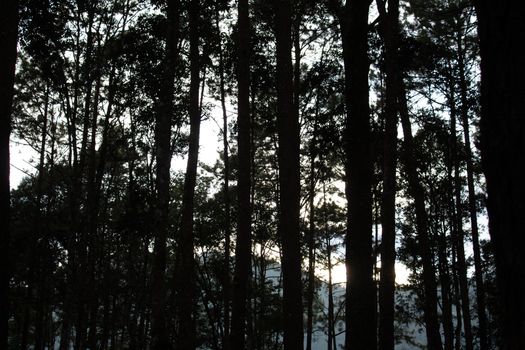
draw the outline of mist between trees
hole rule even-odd
[[[0,45],[7,50],[1,61],[0,90],[2,202],[1,267],[1,349],[127,349],[374,350],[413,349],[452,350],[525,349],[523,240],[525,181],[516,166],[524,153],[524,56],[519,47],[525,41],[524,16],[518,1],[502,0],[495,6],[483,0],[375,0],[236,0],[4,0],[0,6]]]

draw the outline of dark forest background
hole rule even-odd
[[[258,349],[452,350],[525,349],[524,203],[525,187],[520,167],[525,153],[524,68],[525,17],[519,1],[415,0],[237,0],[2,0],[0,7],[0,79],[2,232],[1,237],[0,349]],[[32,167],[18,184],[9,183],[9,146],[13,158],[20,147],[32,150],[21,157]],[[200,162],[199,145],[211,144],[219,150],[214,165]],[[200,127],[216,123],[219,143]],[[335,269],[346,265],[345,283],[334,280]],[[396,282],[396,266],[408,270],[408,277]]]

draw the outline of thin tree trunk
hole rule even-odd
[[[448,260],[446,246],[447,248],[445,231],[438,235],[438,257],[439,261],[438,266],[441,291],[442,309],[442,316],[444,340],[444,350],[453,350],[453,333],[452,306],[450,298],[450,284],[451,286]]]
[[[112,115],[115,95],[116,91],[115,80],[115,68],[112,67],[109,77],[108,88],[107,107],[104,120],[98,163],[96,160],[96,144],[97,114],[99,97],[100,81],[98,81],[95,93],[93,122],[92,127],[90,156],[91,162],[88,177],[88,227],[91,234],[90,247],[90,252],[88,256],[88,268],[90,284],[96,286],[97,282],[96,270],[97,260],[103,259],[103,254],[102,250],[103,238],[99,236],[98,230],[99,226],[100,199],[101,195],[102,180],[105,172],[109,138],[109,121]],[[97,327],[99,298],[98,292],[94,291],[90,297],[89,314],[89,331],[86,346],[90,348],[95,348],[97,343],[97,337],[98,331]]]
[[[87,17],[88,25],[86,37],[86,49],[83,68],[83,72],[85,80],[85,96],[84,107],[83,124],[79,163],[79,168],[82,173],[83,170],[87,160],[88,140],[92,99],[92,93],[94,77],[93,67],[92,63],[93,59],[93,48],[94,44],[93,31],[94,18],[96,9],[96,2],[92,2],[88,4]]]
[[[151,320],[152,324],[151,335],[152,349],[157,350],[169,349],[171,345],[167,332],[165,311],[166,295],[165,271],[166,267],[166,243],[169,224],[168,218],[171,152],[171,130],[173,114],[173,103],[175,68],[177,57],[177,50],[179,23],[179,1],[168,1],[167,14],[168,24],[166,36],[166,49],[164,61],[164,78],[161,82],[158,110],[156,118],[155,130],[156,162],[156,204],[154,216],[155,220],[155,235],[152,272],[152,311]]]
[[[70,306],[70,301],[66,299],[64,302],[63,311],[63,315],[61,320],[60,341],[59,350],[70,350],[71,334],[71,328],[70,313],[71,315]],[[67,294],[66,297],[67,299]]]
[[[326,196],[326,188],[324,178],[323,181],[323,217],[324,233],[327,250],[328,289],[328,307],[327,350],[337,349],[334,347],[335,337],[335,328],[334,305],[333,291],[332,272],[332,251],[331,240],[330,235],[328,229],[328,222]]]
[[[29,249],[30,253],[29,258],[28,275],[26,279],[27,286],[25,296],[25,302],[23,306],[23,316],[22,329],[20,337],[20,349],[27,349],[29,342],[29,329],[33,323],[35,327],[34,334],[34,342],[35,348],[41,349],[42,345],[42,322],[41,318],[44,314],[41,311],[43,307],[42,292],[44,288],[44,283],[40,283],[43,272],[41,270],[44,251],[43,246],[45,243],[42,236],[42,204],[45,158],[46,140],[47,132],[49,101],[49,88],[47,84],[44,99],[44,110],[42,116],[42,124],[40,144],[38,171],[36,185],[35,215],[33,225],[34,238],[31,241]],[[32,315],[35,314],[34,321]]]
[[[444,350],[453,350],[453,339],[454,333],[452,315],[451,293],[450,290],[451,286],[447,247],[446,227],[446,216],[443,215],[442,205],[439,203],[438,196],[431,192],[428,194],[434,208],[435,213],[433,223],[434,236],[436,237],[437,245],[437,253],[438,261],[437,263],[439,276],[441,303],[444,343]]]
[[[45,175],[45,154],[48,129],[49,95],[49,86],[46,82],[44,106],[40,145],[38,172],[36,191],[36,210],[35,227],[34,231],[37,235],[33,241],[42,243],[34,245],[32,254],[38,263],[39,272],[35,282],[37,286],[37,292],[35,296],[35,307],[36,309],[34,339],[35,349],[43,349],[44,336],[43,332],[44,322],[43,318],[45,313],[44,311],[46,300],[44,296],[47,292],[47,285],[45,279],[48,275],[46,274],[47,270],[45,261],[47,249],[47,243],[43,236],[43,223],[42,225],[43,205],[42,201],[43,193],[43,183]]]
[[[294,4],[295,12],[292,16],[293,16],[293,26],[292,30],[294,58],[293,63],[293,86],[294,90],[293,97],[294,105],[300,119],[300,103],[301,71],[301,58],[300,35],[300,28],[302,19],[301,6],[301,0],[294,0]]]
[[[248,284],[246,320],[247,325],[246,334],[247,339],[246,344],[248,350],[252,350],[256,348],[256,328],[257,300],[255,291],[257,276],[256,266],[257,267],[255,254],[256,250],[255,243],[251,239],[251,253],[250,262],[252,266],[249,271]],[[257,152],[257,144],[255,136],[257,124],[255,123],[256,117],[256,108],[257,84],[250,79],[250,97],[249,104],[251,112],[250,117],[250,165],[251,169],[250,176],[250,201],[252,210],[251,217],[253,221],[253,203],[255,203],[256,193],[256,188],[255,184],[257,180],[256,163],[255,156]]]
[[[230,314],[231,283],[230,260],[231,223],[230,206],[229,181],[230,171],[228,141],[228,121],[226,107],[226,98],[224,72],[224,64],[222,38],[219,38],[219,73],[220,97],[223,119],[223,151],[224,173],[224,222],[225,244],[224,252],[225,262],[223,281],[223,301],[224,307],[223,311],[224,323],[224,333],[222,341],[224,350],[229,350]],[[217,8],[216,19],[216,26],[220,36],[221,32],[219,22],[219,11]]]
[[[327,345],[327,349],[329,350],[336,349],[333,347],[335,335],[334,329],[335,327],[334,316],[334,306],[333,289],[332,274],[331,251],[331,246],[330,239],[327,239],[328,251],[328,311],[328,330]]]
[[[190,128],[188,158],[184,183],[179,249],[180,260],[175,281],[178,287],[177,299],[178,325],[177,343],[180,350],[193,350],[196,346],[196,334],[195,311],[196,305],[194,272],[195,274],[194,245],[194,234],[193,230],[194,218],[194,196],[196,183],[199,147],[200,124],[201,120],[199,98],[200,73],[199,52],[199,22],[200,0],[191,0],[189,6],[190,66],[190,85],[189,108]]]
[[[409,192],[414,199],[416,210],[416,229],[418,237],[419,253],[422,259],[423,269],[424,303],[424,316],[427,340],[429,350],[441,350],[442,346],[437,309],[437,288],[435,272],[435,267],[432,260],[432,250],[430,244],[428,229],[428,220],[424,202],[425,194],[419,178],[414,157],[414,144],[411,128],[404,84],[401,76],[398,80],[399,87],[398,88],[399,93],[398,100],[403,131],[405,149],[404,158],[409,184]]]
[[[87,26],[85,55],[83,65],[83,73],[85,93],[83,117],[82,136],[80,146],[79,162],[75,168],[73,180],[77,196],[78,212],[79,216],[73,227],[77,231],[79,236],[78,241],[77,278],[75,282],[76,291],[75,293],[77,313],[77,317],[75,327],[75,345],[76,349],[83,349],[86,345],[86,339],[88,324],[88,308],[89,300],[91,296],[88,292],[89,279],[88,266],[88,246],[90,242],[89,235],[87,231],[88,224],[84,220],[82,213],[82,202],[84,198],[83,183],[87,158],[88,135],[90,127],[90,113],[92,101],[93,77],[93,48],[94,44],[93,31],[93,27],[96,8],[96,2],[87,4]]]
[[[251,272],[251,161],[252,157],[251,136],[250,97],[249,52],[249,39],[250,25],[248,0],[238,0],[238,49],[237,72],[238,94],[238,157],[239,161],[238,176],[238,195],[237,199],[238,207],[237,236],[235,252],[235,268],[233,284],[232,324],[230,345],[232,349],[246,349],[245,335],[246,327],[249,277]]]
[[[476,286],[477,307],[478,321],[478,331],[480,350],[488,350],[487,327],[487,321],[485,295],[481,258],[477,217],[477,210],[476,197],[474,183],[474,175],[473,158],[471,146],[469,124],[469,111],[467,95],[467,85],[465,69],[465,55],[461,38],[458,31],[458,61],[460,88],[461,110],[461,121],[463,129],[464,142],[464,146],[466,154],[467,181],[468,195],[468,201],[470,218],[473,249]]]
[[[217,308],[217,302],[213,295],[213,287],[209,285],[210,277],[208,270],[207,256],[207,252],[203,250],[201,255],[202,257],[202,269],[199,264],[196,264],[196,272],[198,277],[199,285],[201,292],[199,293],[208,321],[208,323],[211,329],[211,339],[212,349],[217,350],[221,348],[219,345],[221,337],[220,324],[220,314],[213,311]],[[222,339],[224,339],[224,334],[222,334]],[[212,308],[209,307],[211,303]],[[224,343],[222,348],[224,350]]]
[[[282,248],[283,298],[283,322],[284,332],[283,341],[285,350],[303,349],[303,327],[300,236],[299,223],[300,197],[299,128],[298,112],[294,103],[294,91],[292,61],[291,57],[292,39],[291,35],[292,15],[291,0],[281,0],[276,3],[275,11],[276,19],[275,32],[276,38],[277,82],[277,124],[279,140],[278,154],[279,170],[279,221],[278,230]]]
[[[89,237],[87,244],[88,248],[88,252],[86,272],[86,279],[89,286],[97,286],[96,266],[100,251],[100,240],[98,236],[98,214],[99,208],[100,188],[95,187],[96,159],[96,133],[98,121],[98,104],[100,95],[101,81],[101,77],[98,77],[95,88],[91,126],[91,136],[88,154],[87,196],[87,205],[86,216],[87,222],[85,226]],[[86,343],[86,348],[93,349],[96,345],[99,292],[97,287],[88,295],[87,302],[88,319],[87,323],[88,331]],[[112,101],[107,102],[111,105]]]
[[[313,320],[313,303],[315,295],[315,211],[315,187],[316,182],[315,177],[315,162],[317,151],[317,132],[318,126],[319,100],[317,96],[316,101],[316,109],[314,117],[314,125],[312,133],[312,138],[310,146],[310,168],[309,191],[309,214],[308,245],[308,279],[306,300],[307,304],[306,346],[306,350],[312,350]]]
[[[472,329],[470,315],[470,311],[469,292],[467,276],[467,268],[464,249],[463,216],[461,197],[461,185],[459,168],[458,150],[456,132],[456,109],[453,87],[450,92],[451,94],[450,102],[451,106],[450,116],[451,134],[451,154],[454,171],[454,178],[453,185],[454,191],[455,209],[454,222],[455,220],[453,242],[456,248],[457,258],[457,270],[459,281],[461,303],[465,336],[466,350],[473,350],[473,344]]]
[[[398,119],[397,115],[398,105],[397,101],[398,59],[397,55],[399,24],[399,0],[388,0],[388,12],[385,10],[385,1],[377,0],[381,18],[381,31],[385,47],[386,98],[384,143],[383,158],[383,191],[381,209],[381,223],[382,227],[381,244],[381,264],[379,294],[379,350],[393,350],[395,345],[394,332],[395,277],[395,206],[396,184],[397,148],[397,129]]]
[[[462,348],[461,336],[462,322],[462,310],[460,300],[460,288],[457,264],[456,246],[452,245],[452,269],[453,281],[454,297],[454,301],[456,312],[456,317],[455,342],[455,350],[461,350]],[[454,218],[452,214],[451,219],[451,230],[455,229],[454,228]]]

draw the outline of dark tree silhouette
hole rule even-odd
[[[393,350],[395,345],[394,334],[395,277],[395,243],[396,239],[395,212],[396,184],[397,146],[398,104],[397,102],[398,56],[399,26],[399,0],[388,0],[388,12],[386,8],[386,1],[378,0],[377,3],[380,15],[380,32],[384,42],[385,50],[385,66],[386,82],[384,118],[385,122],[383,160],[383,191],[381,209],[381,223],[382,227],[381,244],[381,264],[379,294],[379,350]]]
[[[461,109],[461,122],[463,130],[464,145],[466,154],[467,184],[468,192],[468,205],[472,239],[476,286],[476,292],[480,350],[488,350],[486,300],[482,266],[478,222],[477,216],[478,210],[478,206],[476,202],[476,198],[474,178],[474,172],[473,157],[471,145],[468,98],[468,90],[465,68],[466,63],[465,58],[466,54],[461,33],[458,29],[457,34],[457,46]]]
[[[304,328],[307,350],[323,344],[335,350],[345,337],[346,349],[389,349],[414,341],[432,350],[461,348],[486,350],[503,338],[504,350],[523,348],[522,293],[521,220],[522,177],[516,165],[523,150],[523,116],[517,101],[523,98],[520,43],[524,37],[515,1],[503,0],[506,9],[478,1],[483,62],[483,108],[481,144],[488,188],[491,242],[485,241],[476,219],[483,215],[485,190],[477,150],[469,146],[478,136],[478,48],[474,7],[463,0],[411,0],[408,6],[398,0],[376,0],[379,17],[370,8],[371,0],[338,0],[212,1],[210,6],[199,0],[44,0],[19,2],[18,53],[16,16],[1,12],[3,49],[1,90],[3,207],[10,215],[2,230],[1,349],[7,348],[188,349],[302,349]],[[9,113],[13,116],[11,142],[24,149],[14,162],[27,161],[28,174],[9,192]],[[395,284],[395,260],[405,264],[410,274],[401,286]],[[496,304],[496,276],[492,251],[496,253],[502,308]],[[222,127],[222,145],[207,133]],[[415,328],[426,331],[427,341],[408,333]],[[169,165],[187,156],[186,169]],[[214,163],[209,163],[209,147],[217,147]],[[403,142],[398,142],[398,117],[403,127]],[[16,12],[13,0],[0,4]],[[344,260],[347,280],[338,274]],[[201,118],[206,139],[199,140]],[[476,292],[478,311],[470,307]],[[468,279],[473,264],[476,283]],[[501,325],[494,323],[502,310]]]
[[[278,229],[282,250],[283,290],[283,300],[284,350],[302,349],[303,343],[302,295],[300,238],[299,221],[300,200],[299,125],[298,111],[295,107],[292,62],[291,58],[292,38],[291,28],[292,24],[292,9],[290,0],[278,0],[275,4],[275,22],[277,78],[277,113],[279,176],[279,225]]]
[[[524,205],[525,187],[523,173],[515,163],[525,150],[525,118],[522,103],[525,97],[525,91],[522,83],[525,78],[525,54],[520,45],[525,39],[525,29],[522,24],[525,19],[521,1],[512,0],[503,1],[496,6],[485,0],[474,1],[477,10],[481,57],[481,118],[480,122],[482,162],[487,184],[487,205],[489,220],[489,230],[494,248],[499,299],[501,306],[502,350],[525,348],[525,320],[522,316],[525,309],[525,277],[525,260],[522,250],[525,240],[523,232],[525,226]]]
[[[13,88],[15,75],[17,48],[18,14],[18,0],[6,0],[0,6],[0,45],[4,51],[0,60],[0,202],[0,209],[2,213],[0,244],[1,265],[0,270],[0,349],[8,349],[8,321],[10,316],[9,307],[9,294],[10,266],[11,262],[9,258],[10,254],[9,246],[10,242],[9,228],[10,224],[10,164],[9,145],[11,129],[11,118],[13,94]]]
[[[165,56],[163,64],[164,68],[164,74],[159,91],[158,106],[155,127],[156,167],[156,182],[155,233],[154,257],[152,269],[152,343],[154,349],[166,349],[170,347],[170,342],[166,324],[166,289],[165,275],[167,255],[166,248],[169,225],[169,220],[168,216],[170,195],[169,196],[170,176],[170,168],[172,155],[171,146],[171,132],[174,109],[173,104],[175,71],[178,52],[179,23],[180,1],[174,0],[167,3],[167,23]]]
[[[450,135],[449,140],[451,157],[450,166],[450,176],[451,198],[453,198],[453,246],[456,251],[457,261],[457,271],[459,283],[463,322],[463,326],[465,334],[466,350],[472,350],[473,346],[473,340],[470,309],[469,290],[467,276],[467,266],[465,256],[464,243],[463,214],[461,198],[461,188],[462,188],[460,176],[458,149],[458,144],[456,128],[457,122],[457,108],[455,104],[455,88],[451,79],[450,82],[449,96],[450,106]],[[451,173],[453,168],[454,174],[453,179]]]
[[[233,286],[232,323],[230,346],[234,349],[243,349],[247,347],[245,341],[248,285],[251,267],[251,203],[250,199],[251,193],[251,133],[250,100],[249,44],[250,22],[248,0],[239,0],[238,5],[237,81],[238,85],[238,156],[239,160],[238,177],[238,187],[237,202],[238,206],[237,229],[237,238],[235,252],[235,268]]]
[[[200,61],[199,46],[200,37],[199,32],[199,15],[201,7],[200,0],[191,0],[188,7],[189,15],[190,66],[189,118],[190,122],[190,129],[188,157],[184,183],[180,232],[178,272],[175,279],[177,294],[177,312],[178,322],[177,347],[182,350],[191,350],[196,348],[195,297],[195,290],[196,286],[194,277],[195,273],[194,246],[194,201],[197,176],[201,114],[199,95],[201,65]]]
[[[346,115],[344,137],[346,158],[345,159],[346,193],[348,204],[346,247],[346,256],[345,261],[347,273],[346,296],[346,332],[345,348],[376,348],[376,291],[373,275],[374,258],[372,248],[372,164],[371,125],[369,103],[369,91],[368,76],[369,68],[368,45],[368,17],[370,1],[355,0],[347,1],[344,7],[339,1],[333,0],[328,3],[332,11],[338,19],[341,32],[345,74],[345,93]]]
[[[401,123],[402,124],[405,150],[404,155],[404,159],[408,181],[409,193],[414,199],[416,211],[416,227],[418,239],[418,250],[422,260],[423,270],[424,302],[424,316],[428,348],[432,350],[438,350],[442,349],[442,345],[438,315],[437,310],[437,289],[435,268],[433,259],[430,239],[428,229],[428,218],[425,206],[425,198],[424,189],[422,185],[417,171],[414,150],[414,141],[411,128],[407,103],[406,92],[402,76],[398,76],[398,88],[399,94],[398,99]]]
[[[221,34],[219,17],[220,11],[217,5],[216,14],[216,24],[219,35],[219,82],[220,98],[223,121],[222,127],[223,141],[224,180],[224,184],[223,188],[224,194],[224,231],[225,235],[224,250],[225,264],[223,280],[224,325],[223,346],[224,350],[229,350],[230,314],[230,302],[232,294],[231,289],[231,256],[231,210],[230,187],[230,156],[228,139],[229,135],[227,109],[226,105],[225,68],[224,49]]]

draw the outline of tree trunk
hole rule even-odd
[[[470,218],[475,272],[478,322],[478,331],[480,350],[488,350],[486,305],[485,298],[485,291],[483,277],[477,218],[477,210],[476,197],[474,183],[474,174],[473,157],[471,147],[469,124],[469,110],[467,96],[467,85],[465,69],[465,55],[461,38],[458,33],[458,61],[460,88],[461,108],[461,121],[463,129],[464,145],[466,153],[467,182],[468,194],[468,201]]]
[[[329,237],[327,240],[328,250],[328,325],[327,348],[328,350],[337,349],[334,347],[335,333],[334,307],[333,289],[332,274],[331,251],[331,245]]]
[[[77,315],[75,327],[75,347],[83,350],[86,346],[86,339],[88,323],[88,306],[91,295],[88,291],[90,283],[88,269],[88,246],[90,242],[89,232],[87,232],[88,224],[85,219],[84,213],[82,208],[87,206],[84,196],[86,194],[83,187],[83,181],[87,172],[86,170],[88,135],[90,128],[90,110],[92,106],[93,72],[93,52],[94,46],[93,27],[96,9],[96,2],[86,4],[87,10],[87,22],[86,45],[82,70],[83,76],[78,77],[84,79],[83,83],[85,92],[84,101],[82,136],[80,146],[79,162],[75,165],[73,181],[78,208],[76,208],[78,217],[74,225],[75,234],[78,234],[77,245],[77,277],[74,283]],[[81,83],[78,79],[75,83]],[[80,12],[78,16],[83,16]]]
[[[438,234],[438,267],[441,292],[442,310],[442,317],[444,341],[444,350],[453,350],[453,337],[454,333],[453,331],[452,308],[450,293],[451,284],[450,279],[449,265],[447,255],[447,247],[445,231],[443,230],[442,234]]]
[[[86,272],[86,280],[88,285],[93,286],[97,286],[97,282],[96,269],[97,261],[100,257],[101,247],[100,249],[101,241],[98,235],[98,219],[100,192],[100,187],[96,187],[95,178],[97,166],[96,157],[96,142],[98,118],[98,104],[100,96],[101,81],[101,77],[98,77],[95,88],[93,104],[93,113],[91,125],[91,138],[87,156],[88,157],[87,194],[86,223],[85,228],[89,236],[87,244],[88,248],[88,252]],[[87,298],[88,323],[87,321],[88,331],[86,343],[86,348],[91,349],[96,348],[97,336],[97,324],[99,301],[99,291],[97,287]],[[111,99],[107,100],[110,107],[112,103]]]
[[[175,68],[177,57],[178,30],[179,24],[179,1],[168,1],[167,18],[166,49],[164,62],[165,71],[159,92],[158,108],[155,127],[156,185],[156,203],[154,215],[155,223],[155,235],[152,272],[152,287],[151,320],[152,324],[151,333],[151,342],[153,350],[170,349],[170,344],[166,324],[165,304],[166,294],[165,272],[166,266],[166,243],[169,224],[168,220],[171,153],[171,131],[173,112],[173,103]]]
[[[45,260],[47,256],[47,243],[43,236],[45,224],[43,224],[42,219],[44,208],[42,201],[45,172],[45,157],[49,118],[49,86],[46,81],[42,127],[41,133],[38,172],[36,191],[36,212],[34,224],[35,224],[34,231],[37,235],[34,239],[32,255],[37,262],[38,266],[38,270],[37,277],[35,281],[37,292],[35,296],[35,323],[34,339],[35,349],[41,350],[44,346],[44,336],[43,332],[44,322],[43,318],[45,314],[44,310],[48,301],[46,297],[49,294],[48,289],[48,284],[45,280],[49,274]]]
[[[450,112],[451,138],[451,154],[454,171],[454,181],[450,183],[454,189],[455,212],[454,219],[455,223],[453,226],[453,243],[456,247],[457,259],[457,269],[459,281],[461,303],[465,336],[466,350],[473,350],[473,341],[470,311],[469,292],[467,274],[467,267],[464,248],[463,217],[461,194],[461,186],[457,143],[456,130],[456,116],[457,112],[455,104],[454,89],[452,88],[450,92],[451,96],[450,100],[451,108]]]
[[[11,119],[14,81],[16,65],[18,18],[18,0],[5,0],[0,4],[0,45],[4,52],[0,57],[0,179],[0,209],[2,216],[0,242],[0,254],[1,258],[0,269],[0,349],[7,349],[8,343],[9,297],[10,262],[9,246],[10,236],[9,232],[10,194],[10,182],[9,178],[10,170],[9,143],[11,128]]]
[[[224,184],[223,188],[224,192],[224,230],[225,236],[224,251],[225,263],[223,279],[223,291],[222,289],[224,307],[223,311],[224,323],[224,332],[222,341],[224,350],[229,350],[230,312],[231,284],[230,260],[231,224],[230,194],[229,185],[230,169],[228,137],[228,120],[226,108],[226,97],[224,73],[224,63],[222,39],[220,36],[219,41],[219,60],[220,98],[223,120],[223,151],[224,173]],[[219,35],[221,34],[219,22],[219,11],[217,8],[216,19],[216,24]]]
[[[369,92],[368,77],[369,65],[367,37],[368,33],[368,17],[370,1],[366,0],[348,0],[340,16],[345,74],[346,125],[344,133],[346,159],[345,163],[346,183],[346,195],[348,203],[345,265],[347,273],[346,294],[346,311],[345,316],[346,328],[345,349],[375,349],[377,344],[376,317],[376,287],[373,278],[374,264],[372,234],[372,182],[371,127],[369,104]]]
[[[378,6],[381,18],[381,32],[385,46],[386,102],[384,114],[385,122],[383,160],[383,191],[381,209],[381,223],[382,227],[381,244],[381,264],[379,294],[379,350],[393,350],[395,345],[394,332],[395,277],[395,206],[396,184],[397,148],[397,128],[398,118],[397,114],[398,108],[397,98],[398,60],[397,54],[399,26],[399,0],[388,0],[388,12],[386,12],[384,1],[378,0]]]
[[[97,281],[96,270],[97,260],[103,259],[103,237],[99,236],[98,228],[99,224],[100,200],[101,195],[102,181],[105,172],[107,155],[108,151],[109,126],[115,100],[116,87],[115,84],[115,67],[112,67],[108,79],[108,88],[107,107],[104,119],[98,163],[96,160],[96,140],[97,116],[94,112],[92,128],[90,156],[91,160],[89,167],[87,196],[88,200],[88,230],[91,234],[90,245],[90,252],[88,258],[88,271],[91,285],[96,285]],[[96,347],[97,341],[97,331],[99,300],[98,292],[94,291],[90,297],[89,330],[86,346],[91,349]],[[100,79],[95,92],[94,110],[97,111],[98,107]]]
[[[212,349],[215,350],[224,349],[226,344],[223,344],[222,349],[219,345],[221,338],[221,328],[222,326],[220,318],[220,314],[214,311],[218,309],[217,301],[213,294],[213,287],[209,282],[211,278],[209,271],[207,260],[207,252],[203,250],[201,255],[202,259],[202,269],[200,264],[196,264],[196,270],[198,282],[200,289],[200,295],[209,326],[211,329],[210,341]],[[222,339],[224,339],[224,334],[222,334]]]
[[[238,194],[237,201],[238,205],[237,234],[235,253],[235,268],[233,284],[232,324],[230,345],[232,349],[246,349],[245,341],[248,285],[251,267],[251,161],[252,157],[251,142],[250,97],[249,52],[249,41],[250,25],[248,0],[238,0],[238,30],[237,57],[238,109],[238,157],[239,161],[238,176]]]
[[[452,316],[451,289],[451,284],[447,245],[447,220],[448,216],[446,211],[443,207],[441,198],[434,192],[430,192],[429,197],[434,211],[433,220],[429,225],[433,232],[437,242],[437,264],[439,276],[441,304],[444,342],[444,350],[453,350],[453,342],[454,332]],[[447,165],[447,173],[450,180],[450,167]],[[431,191],[434,190],[431,186]]]
[[[303,349],[303,328],[300,236],[299,223],[300,197],[299,128],[298,111],[294,103],[294,91],[292,61],[291,57],[292,39],[291,35],[292,13],[290,0],[281,0],[276,3],[275,11],[276,19],[275,33],[276,38],[277,84],[277,123],[279,142],[278,154],[280,195],[279,202],[279,220],[278,231],[282,246],[283,300],[283,316],[284,334],[283,341],[285,350]]]
[[[525,209],[525,183],[522,172],[516,165],[516,158],[525,153],[525,117],[522,102],[525,98],[525,90],[523,84],[525,77],[525,53],[522,49],[522,44],[525,40],[524,14],[521,0],[507,0],[497,6],[487,0],[477,0],[475,3],[477,12],[481,54],[481,152],[487,187],[487,205],[489,220],[489,230],[493,245],[496,264],[496,271],[502,315],[502,349],[525,349],[525,319],[522,314],[525,309],[525,277],[525,257],[521,248],[525,245],[525,217],[523,213]]]
[[[194,197],[197,174],[200,126],[201,119],[199,97],[200,74],[199,49],[199,22],[200,0],[191,0],[189,6],[190,67],[189,117],[190,121],[189,150],[183,191],[181,223],[179,249],[179,259],[177,275],[175,279],[178,288],[177,301],[178,321],[177,348],[181,350],[194,350],[196,345],[195,302],[195,281],[193,277],[195,273],[194,248],[194,234],[193,230],[194,218]]]
[[[310,148],[310,168],[309,191],[309,214],[308,245],[308,277],[306,301],[307,307],[306,342],[306,350],[312,350],[313,321],[314,317],[313,312],[313,304],[315,296],[315,222],[315,189],[316,185],[315,174],[315,161],[318,150],[317,149],[317,132],[318,126],[319,100],[317,96],[316,101],[316,108],[314,118],[314,124]]]
[[[328,217],[327,212],[326,191],[325,181],[323,177],[323,220],[325,241],[327,252],[327,259],[328,281],[327,285],[328,291],[328,311],[327,340],[327,350],[334,350],[338,349],[334,346],[335,340],[335,328],[334,305],[333,291],[332,268],[332,250],[331,239],[328,228]]]
[[[409,193],[414,199],[416,210],[416,228],[418,239],[419,253],[421,257],[423,266],[424,306],[424,316],[427,340],[429,350],[441,350],[442,346],[437,309],[437,286],[435,278],[435,267],[432,260],[432,250],[430,244],[428,229],[428,220],[424,202],[425,194],[418,175],[414,155],[414,144],[411,128],[404,84],[402,77],[398,77],[398,90],[400,94],[398,100],[403,131],[405,151],[404,158],[409,185]]]

